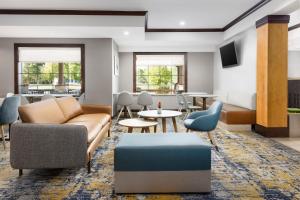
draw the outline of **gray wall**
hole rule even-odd
[[[202,91],[210,93],[213,91],[213,53],[187,53],[188,73],[188,91],[192,92],[195,91]],[[133,53],[119,53],[120,63],[119,91],[125,90],[130,91],[134,90],[133,89]]]
[[[33,39],[17,38],[19,39],[11,38],[0,38],[0,96],[4,96],[8,92],[14,92],[14,43],[76,43],[85,44],[85,61],[86,69],[85,67],[86,78],[85,76],[86,84],[86,92],[87,102],[90,103],[105,104],[112,105],[112,55],[113,49],[112,45],[113,43],[112,39],[41,39]]]

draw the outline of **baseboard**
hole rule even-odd
[[[229,131],[251,131],[252,129],[252,125],[250,124],[227,124],[223,122],[219,121],[218,123],[218,127],[221,129]]]
[[[265,127],[261,125],[257,124],[256,124],[254,129],[256,133],[257,133],[265,137],[289,137],[289,127]]]

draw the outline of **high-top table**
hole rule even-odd
[[[182,112],[170,110],[162,110],[161,114],[158,114],[157,110],[148,110],[146,111],[141,111],[137,113],[140,117],[147,118],[152,118],[157,119],[161,118],[162,120],[162,126],[164,134],[166,131],[166,119],[168,118],[172,118],[172,120],[175,132],[179,131],[177,130],[176,117],[181,116],[182,114]]]
[[[193,97],[195,99],[198,97],[202,98],[203,106],[203,110],[206,110],[206,102],[207,98],[214,98],[219,96],[212,94],[190,94],[189,96]]]
[[[196,98],[197,97],[199,97],[197,95],[205,95],[208,93],[204,92],[185,92],[181,94],[186,95],[192,97],[193,97],[193,105],[196,106]],[[195,98],[195,94],[196,96]]]

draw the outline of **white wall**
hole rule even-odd
[[[254,99],[253,96],[256,92],[256,30],[254,26],[246,31],[225,42],[219,45],[214,55],[214,93],[218,93],[223,94],[229,92],[232,96],[236,94],[236,101],[243,103],[239,106],[251,107],[255,110],[255,104],[252,102],[252,106],[248,106],[250,102],[245,102],[245,99],[248,99],[249,101],[255,101],[255,97]],[[240,64],[238,66],[230,68],[222,68],[221,58],[220,56],[219,47],[228,43],[232,41],[235,41]],[[247,105],[243,105],[244,101]],[[242,98],[239,99],[238,95]]]
[[[300,51],[289,51],[288,56],[288,77],[291,78],[295,78],[300,79]]]
[[[76,43],[85,44],[85,72],[86,94],[87,102],[90,103],[104,104],[111,105],[112,103],[112,43],[112,39],[29,39],[21,38],[17,39],[13,38],[1,38],[0,41],[0,96],[4,96],[8,92],[14,92],[14,43]]]

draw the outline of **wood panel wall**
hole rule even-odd
[[[287,62],[288,54],[288,27],[287,23],[267,23],[257,28],[257,113],[257,124],[266,127],[287,127],[288,125],[287,111],[288,103],[288,77],[287,72],[288,60]]]

